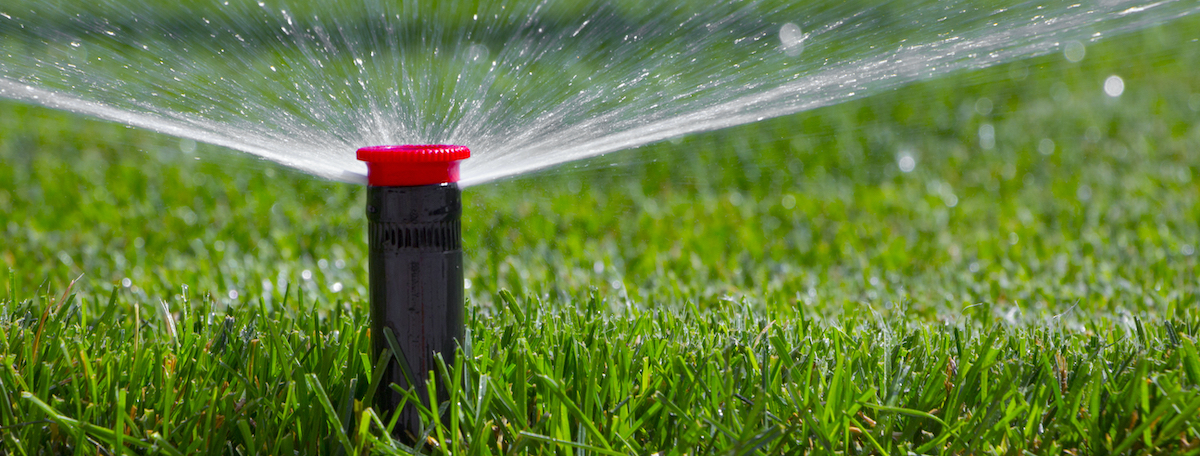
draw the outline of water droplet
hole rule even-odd
[[[1181,247],[1181,253],[1185,256],[1190,256],[1194,254],[1195,253],[1194,248],[1191,244],[1186,244]]]
[[[130,278],[126,277],[121,280],[121,284],[123,288],[128,288],[132,286],[132,281]]]
[[[1104,83],[1104,93],[1110,97],[1118,97],[1125,91],[1125,85],[1123,79],[1115,74],[1107,78]]]
[[[899,169],[904,173],[908,173],[914,170],[916,165],[916,161],[912,154],[906,151],[901,153],[898,162]]]
[[[1068,41],[1064,47],[1064,55],[1067,60],[1074,63],[1082,61],[1086,55],[1086,48],[1080,41]]]
[[[473,284],[472,285],[472,281],[468,278],[465,278],[464,281],[464,289],[471,289]]]
[[[1019,62],[1014,64],[1010,67],[1009,72],[1009,77],[1014,80],[1019,81],[1024,81],[1028,77],[1030,72],[1028,66],[1022,62]]]
[[[950,208],[954,208],[958,204],[958,200],[957,196],[948,190],[943,194],[943,201],[946,206]]]
[[[992,150],[995,146],[995,128],[989,123],[985,123],[979,127],[978,134],[980,147],[986,150]]]
[[[796,205],[797,201],[794,195],[790,194],[785,194],[782,199],[781,204],[783,208],[789,210],[793,209]]]
[[[336,282],[329,286],[330,291],[336,293],[342,291],[344,287],[342,283],[340,282]]]
[[[306,269],[302,271],[301,276],[303,280],[311,280],[313,276],[313,274],[311,270]]]
[[[1037,148],[1039,152],[1043,155],[1050,155],[1054,153],[1056,147],[1055,143],[1052,139],[1048,138],[1043,138],[1039,143]]]
[[[983,97],[977,100],[975,104],[975,109],[977,113],[983,116],[986,116],[992,113],[993,109],[993,102],[989,98]]]
[[[490,50],[485,46],[481,44],[471,44],[467,50],[467,59],[473,62],[486,61],[490,55]]]
[[[1083,184],[1078,187],[1076,194],[1077,198],[1082,202],[1088,202],[1092,196],[1092,190],[1089,185]]]
[[[790,57],[794,57],[800,55],[804,49],[804,42],[807,37],[796,23],[786,23],[780,28],[779,35],[781,43],[781,47],[785,54]]]
[[[179,141],[179,149],[182,153],[187,154],[191,154],[195,152],[197,148],[197,142],[191,139],[185,138]]]
[[[593,271],[598,274],[603,272],[605,268],[605,266],[603,262],[598,260],[594,262],[593,267]]]
[[[227,296],[228,294],[229,299],[237,299],[239,296],[239,292],[236,290],[229,290]]]
[[[736,207],[742,206],[743,200],[743,196],[739,193],[735,192],[729,194],[728,197],[730,204]]]

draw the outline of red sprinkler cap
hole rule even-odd
[[[467,147],[450,145],[394,145],[390,146],[375,146],[358,149],[356,159],[366,162],[368,167],[368,185],[385,187],[392,186],[418,186],[457,182],[459,178],[459,161],[470,157],[470,151]]]

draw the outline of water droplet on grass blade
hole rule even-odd
[[[485,61],[490,57],[490,52],[488,48],[481,44],[472,44],[467,49],[467,59],[473,62],[478,62]]]
[[[796,23],[786,23],[780,27],[779,36],[782,49],[787,56],[791,57],[795,57],[801,54],[804,49],[804,42],[807,37]]]

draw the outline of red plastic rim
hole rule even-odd
[[[470,151],[467,147],[451,145],[391,145],[387,146],[375,146],[358,149],[357,159],[366,162],[368,167],[368,184],[372,186],[415,186],[457,182],[459,178],[459,161],[470,157]]]

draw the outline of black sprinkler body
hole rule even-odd
[[[388,386],[393,383],[406,390],[413,388],[424,405],[436,411],[439,404],[430,404],[427,384],[431,371],[437,372],[436,356],[440,355],[448,367],[453,365],[456,347],[461,343],[464,331],[464,288],[461,240],[461,192],[458,186],[458,161],[470,155],[464,146],[385,146],[360,149],[357,158],[368,162],[367,212],[369,236],[369,279],[371,315],[371,335],[376,354],[385,353],[395,344],[396,356],[385,368],[374,403],[385,419],[401,404],[403,396]],[[421,435],[421,416],[414,405],[407,405],[401,410],[394,436],[412,443]],[[437,375],[437,402],[448,400],[444,387],[446,380]]]

